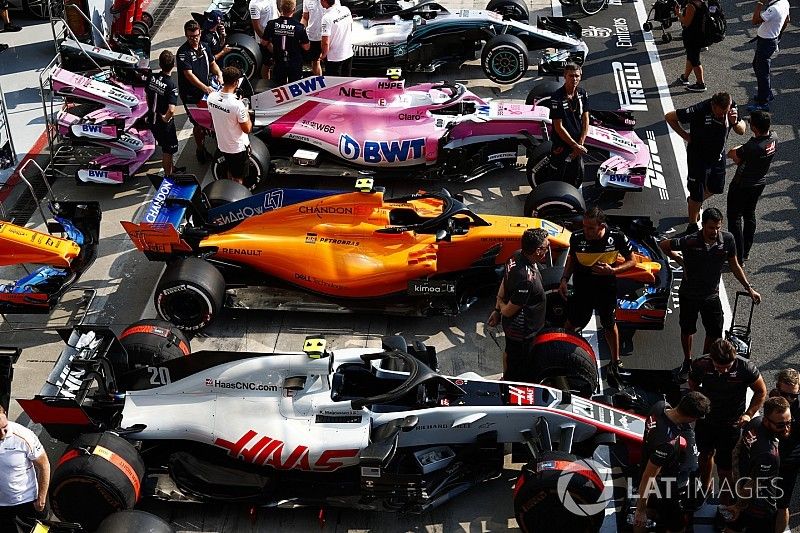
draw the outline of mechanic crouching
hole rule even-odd
[[[790,405],[784,397],[773,397],[764,402],[764,416],[753,419],[746,427],[743,434],[734,451],[734,475],[737,501],[734,505],[724,508],[733,518],[724,531],[730,533],[746,532],[751,533],[776,533],[777,502],[781,495],[779,482],[780,466],[780,441],[789,438],[792,423]]]
[[[684,505],[688,498],[691,475],[698,467],[698,458],[693,423],[705,417],[712,407],[709,399],[700,392],[691,391],[683,397],[677,407],[673,408],[665,401],[658,402],[653,406],[647,419],[643,438],[642,459],[642,474],[638,489],[638,499],[634,517],[634,533],[648,532],[648,521],[654,519],[659,527],[673,533],[684,531],[687,523],[687,512]]]
[[[498,323],[502,323],[506,344],[503,356],[503,379],[514,380],[525,361],[531,341],[544,326],[546,313],[546,298],[537,264],[543,262],[549,248],[547,231],[542,228],[524,230],[521,240],[521,248],[506,262],[504,275],[497,293],[496,306],[486,323],[491,327],[495,327]]]
[[[310,43],[304,26],[293,18],[296,6],[295,0],[281,0],[280,4],[281,16],[267,23],[264,33],[264,40],[274,59],[272,78],[273,83],[278,86],[299,80],[302,76],[303,60],[303,52],[310,50]]]
[[[764,380],[756,366],[750,361],[738,356],[735,347],[726,339],[718,339],[712,344],[709,354],[698,358],[692,362],[689,378],[690,389],[700,391],[708,397],[711,403],[710,415],[705,419],[698,421],[695,428],[698,448],[700,455],[700,471],[703,486],[707,494],[711,485],[713,465],[716,463],[721,484],[732,487],[732,453],[741,435],[741,429],[755,417],[766,399],[767,391]],[[725,505],[731,503],[729,490],[722,490],[720,502]],[[746,395],[748,388],[753,391],[752,399],[745,410]]]

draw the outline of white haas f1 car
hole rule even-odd
[[[503,472],[504,444],[511,443],[526,465],[514,490],[515,513],[521,526],[531,532],[543,522],[560,531],[596,531],[604,515],[601,508],[589,516],[572,515],[560,501],[556,488],[563,472],[573,473],[565,489],[575,501],[596,502],[605,488],[579,459],[591,457],[604,446],[634,458],[641,446],[645,419],[591,398],[599,382],[593,349],[582,338],[557,330],[547,330],[531,344],[531,364],[516,382],[485,379],[471,372],[452,377],[437,373],[435,350],[417,341],[410,344],[401,337],[383,337],[383,347],[326,350],[324,338],[307,338],[303,353],[264,353],[209,351],[192,353],[184,334],[163,322],[151,320],[131,325],[118,338],[108,331],[81,327],[73,331],[45,386],[34,399],[18,400],[32,420],[43,425],[51,436],[71,443],[53,471],[50,494],[54,511],[63,520],[78,522],[90,529],[113,511],[129,508],[145,497],[182,501],[226,501],[268,506],[330,506],[420,513],[432,508]]]
[[[519,152],[526,151],[530,162],[539,161],[549,152],[552,127],[548,106],[480,98],[458,83],[427,83],[406,87],[404,80],[318,76],[305,79],[254,95],[251,100],[257,134],[265,140],[269,147],[254,137],[251,142],[250,175],[254,181],[262,180],[271,170],[278,175],[357,178],[374,173],[387,177],[468,181],[497,169],[516,166]],[[650,157],[648,146],[633,132],[633,116],[624,112],[595,112],[585,144],[600,163],[596,178],[602,186],[633,191],[641,191]],[[205,101],[187,107],[195,122],[212,131],[213,125]],[[214,165],[214,177],[225,178],[224,158],[219,153]],[[532,163],[529,167],[530,180],[540,169]]]

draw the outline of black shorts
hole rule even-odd
[[[701,163],[694,164],[690,162],[688,170],[687,183],[689,194],[689,198],[697,202],[703,203],[706,188],[711,193],[716,194],[720,194],[724,191],[725,175],[725,166],[717,163],[710,167]]]
[[[274,61],[274,57],[272,52],[268,49],[266,45],[259,43],[259,47],[262,55],[262,66],[269,67],[273,65]]]
[[[342,76],[347,77],[351,76],[352,68],[352,57],[345,60],[337,62],[325,61],[325,75],[330,76]]]
[[[164,154],[175,154],[178,150],[178,142],[174,120],[170,120],[168,123],[164,123],[160,118],[155,118],[156,122],[152,125],[151,130],[158,145]]]
[[[29,533],[33,528],[37,520],[46,520],[49,515],[49,502],[43,511],[37,511],[34,506],[34,501],[24,503],[11,506],[0,506],[0,531],[9,533],[18,532]]]
[[[648,497],[647,504],[647,508],[654,510],[657,514],[657,525],[669,531],[680,531],[686,528],[686,519],[684,510],[681,504],[681,498],[673,494],[668,498],[663,492],[658,495],[652,494]]]
[[[800,475],[800,469],[796,468],[780,468],[780,476],[777,483],[782,492],[778,492],[779,497],[777,503],[777,508],[782,509],[788,509],[791,502],[798,475]]]
[[[729,424],[717,424],[711,421],[705,420],[697,420],[695,429],[697,449],[701,453],[713,454],[715,463],[719,469],[730,471],[732,468],[732,453],[741,435],[741,430]]]
[[[698,298],[685,296],[679,293],[679,323],[682,334],[689,335],[696,333],[697,329],[697,316],[700,315],[708,337],[712,339],[721,338],[723,329],[723,321],[724,319],[720,299],[718,293],[705,298]]]
[[[245,150],[234,154],[223,153],[228,172],[231,178],[242,181],[246,180],[249,174],[249,156],[250,150],[249,147]]]
[[[613,328],[615,323],[615,314],[617,302],[617,288],[615,282],[598,282],[594,280],[590,281],[574,285],[572,295],[569,299],[567,305],[567,314],[570,324],[576,328],[584,328],[591,318],[593,311],[597,312],[601,325],[607,329]]]
[[[531,340],[517,339],[505,336],[505,352],[507,356],[507,369],[502,379],[515,380],[521,379],[516,376],[520,376],[526,363]]]
[[[701,65],[701,61],[700,57],[701,47],[697,47],[693,45],[689,46],[685,45],[686,56],[687,60],[693,67],[697,67]]]
[[[774,533],[775,528],[776,514],[771,512],[768,516],[748,514],[748,510],[744,510],[740,514],[738,518],[735,522],[727,524],[727,528],[732,531],[738,532],[757,533]]]
[[[304,61],[317,61],[320,59],[322,51],[321,46],[321,41],[315,41],[311,40],[309,50],[304,52]]]

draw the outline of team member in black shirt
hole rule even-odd
[[[174,166],[173,155],[178,151],[178,142],[174,120],[175,105],[177,105],[178,93],[177,87],[171,77],[172,72],[175,66],[175,56],[170,50],[163,50],[159,57],[160,73],[153,74],[145,89],[148,106],[147,122],[157,143],[162,148],[162,164],[165,176],[171,176],[174,172]]]
[[[770,397],[782,397],[789,403],[792,422],[789,437],[779,440],[780,467],[778,485],[782,492],[778,494],[776,525],[775,529],[776,533],[782,533],[786,530],[789,520],[789,508],[797,479],[800,471],[800,373],[791,367],[778,372],[776,376],[776,386],[770,393]]]
[[[750,114],[750,125],[754,136],[744,144],[729,150],[728,155],[737,165],[735,176],[731,182],[727,198],[727,211],[729,231],[734,235],[737,251],[737,257],[742,266],[748,260],[756,228],[756,220],[755,211],[757,203],[766,185],[766,176],[775,153],[777,142],[777,138],[774,132],[770,131],[771,119],[769,113],[762,111],[756,111]],[[741,224],[744,219],[744,228]]]
[[[585,90],[578,86],[582,75],[582,70],[580,66],[570,62],[565,65],[564,70],[565,84],[553,93],[550,100],[551,111],[550,116],[553,126],[552,147],[550,159],[550,179],[563,181],[579,187],[583,179],[584,169],[582,156],[588,152],[583,143],[588,134],[589,122],[588,96]]]
[[[621,232],[607,226],[605,212],[594,206],[583,215],[583,229],[572,233],[570,240],[570,248],[559,289],[563,298],[567,299],[569,277],[573,277],[573,295],[568,302],[568,319],[564,327],[570,331],[585,327],[595,310],[604,329],[604,335],[611,354],[609,378],[615,379],[621,364],[619,357],[619,335],[615,320],[617,297],[616,276],[636,266],[631,246],[626,236]],[[624,262],[616,264],[618,255],[623,255]]]
[[[217,62],[218,62],[233,49],[226,44],[226,32],[224,24],[224,14],[218,10],[213,10],[206,15],[206,21],[201,36],[201,41],[206,44]]]
[[[732,484],[732,452],[741,435],[740,429],[755,417],[767,396],[766,384],[758,369],[751,361],[737,356],[735,347],[726,339],[718,339],[712,344],[709,354],[696,359],[692,363],[689,378],[689,385],[692,390],[698,390],[708,397],[711,403],[711,410],[709,416],[698,422],[695,428],[698,448],[700,455],[700,472],[703,485],[707,491],[710,486],[713,466],[716,462],[719,477]],[[748,388],[753,391],[752,399],[746,408],[746,395]],[[729,503],[723,499],[723,503]]]
[[[716,94],[710,99],[689,107],[668,112],[665,116],[667,122],[687,143],[687,158],[688,168],[687,183],[689,192],[688,203],[689,233],[695,230],[703,202],[710,197],[723,192],[725,177],[725,145],[730,129],[741,135],[746,131],[746,124],[738,118],[737,106],[728,93],[722,92]],[[689,123],[690,131],[684,130],[680,123]]]
[[[222,85],[222,74],[208,46],[200,41],[201,33],[199,24],[193,20],[189,20],[184,26],[185,35],[187,40],[177,51],[178,83],[179,94],[184,105],[197,104],[204,96],[213,92],[212,83],[212,75],[216,78],[219,84]],[[194,124],[193,134],[196,142],[196,154],[198,161],[202,164],[208,160],[209,155],[204,146],[205,130],[197,124]]]
[[[686,523],[682,502],[686,499],[691,474],[697,469],[697,451],[692,423],[705,417],[710,407],[710,401],[702,394],[693,390],[684,396],[675,409],[662,400],[653,406],[647,419],[643,439],[641,468],[642,472],[638,490],[638,499],[634,519],[634,529],[636,533],[648,531],[645,526],[648,517],[655,518],[658,525],[671,532],[683,531]]]
[[[779,441],[789,437],[791,426],[791,415],[789,403],[781,397],[767,399],[764,405],[764,415],[754,419],[747,425],[741,438],[734,451],[734,471],[737,501],[733,506],[727,508],[733,515],[733,522],[726,527],[726,532],[771,533],[775,532],[776,506],[779,495],[777,479],[780,469]]]
[[[299,80],[302,76],[303,52],[309,50],[310,44],[305,27],[299,22],[293,19],[296,4],[295,0],[282,0],[280,4],[281,16],[267,23],[264,33],[264,40],[274,59],[274,64],[272,76],[272,81],[278,86]]]
[[[546,299],[539,272],[536,263],[543,261],[549,246],[547,232],[543,229],[528,229],[522,234],[521,249],[506,262],[505,273],[497,294],[496,307],[486,323],[493,327],[501,320],[506,342],[503,361],[504,379],[513,379],[516,374],[522,370],[531,340],[544,327],[546,310]]]
[[[689,374],[693,336],[696,331],[698,313],[701,317],[706,332],[703,353],[708,353],[714,340],[722,337],[723,316],[719,292],[719,284],[723,262],[728,262],[731,271],[744,287],[755,303],[760,303],[762,297],[750,285],[736,257],[734,238],[730,233],[721,230],[723,217],[718,208],[709,208],[702,213],[702,229],[679,238],[664,240],[659,243],[661,249],[674,260],[683,266],[683,276],[679,289],[681,342],[685,359],[680,370],[683,375]]]

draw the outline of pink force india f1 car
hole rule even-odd
[[[593,532],[599,529],[607,502],[614,500],[591,458],[613,457],[623,467],[637,464],[646,419],[623,409],[634,399],[645,409],[647,401],[630,393],[596,396],[598,374],[594,352],[585,340],[560,330],[546,330],[531,344],[531,365],[513,381],[488,380],[471,371],[452,377],[438,373],[435,349],[397,336],[382,338],[382,347],[327,349],[323,338],[306,338],[303,351],[278,353],[207,351],[192,353],[188,341],[179,330],[165,322],[146,320],[128,327],[117,337],[106,329],[82,325],[64,336],[66,345],[38,396],[19,402],[33,421],[42,424],[52,437],[71,443],[54,467],[49,498],[59,519],[81,523],[90,530],[110,513],[132,507],[144,498],[189,502],[233,502],[254,506],[311,506],[422,513],[459,496],[469,488],[504,475],[505,444],[512,445],[512,461],[525,464],[513,489],[515,516],[524,531],[540,531]],[[567,501],[586,503],[583,515],[570,512]]]
[[[254,95],[251,100],[256,137],[251,138],[251,185],[264,181],[269,174],[323,177],[343,177],[356,178],[371,174],[389,177],[467,181],[497,169],[516,166],[521,151],[532,161],[540,161],[549,151],[552,129],[548,106],[480,98],[460,83],[426,83],[406,87],[404,80],[381,78],[318,77],[308,78]],[[634,120],[628,112],[595,112],[586,142],[599,164],[596,177],[601,186],[630,191],[641,191],[650,157],[648,147],[633,130]],[[205,102],[186,107],[196,122],[212,131],[213,125]],[[218,152],[214,165],[214,174],[217,179],[225,177],[224,160]],[[529,164],[529,173],[537,170]]]

